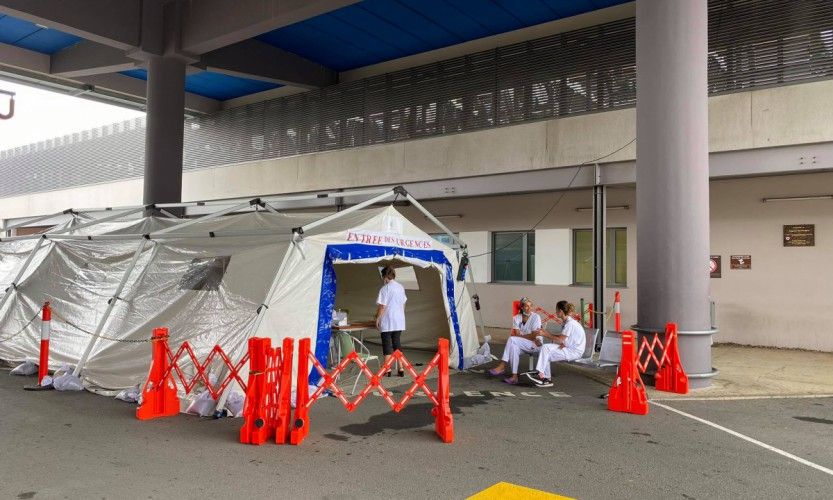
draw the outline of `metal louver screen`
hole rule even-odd
[[[636,105],[635,26],[632,18],[547,37],[216,113],[210,116],[189,120],[185,123],[184,169],[188,170],[439,135]],[[709,5],[709,93],[714,94],[833,78],[833,0],[710,0]],[[141,120],[107,126],[93,134],[79,134],[0,152],[0,197],[138,177],[142,175],[144,159],[144,124]]]

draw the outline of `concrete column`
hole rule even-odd
[[[666,322],[678,323],[681,358],[692,388],[709,386],[711,374],[711,328],[709,316],[709,200],[707,70],[707,0],[636,0],[637,74],[637,218],[638,324],[636,328],[638,332],[663,331]]]
[[[181,202],[182,182],[182,166],[184,135],[185,62],[179,58],[167,56],[156,56],[148,59],[147,104],[145,162],[143,204],[174,202]]]

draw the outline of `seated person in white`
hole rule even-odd
[[[540,349],[537,365],[537,374],[529,373],[525,374],[530,381],[540,387],[551,387],[551,362],[570,361],[581,358],[585,349],[586,340],[584,328],[572,315],[574,311],[574,305],[563,300],[556,304],[556,313],[557,320],[563,322],[563,327],[560,334],[552,334],[545,331],[541,331],[541,336],[551,339],[554,343],[544,344]]]
[[[511,376],[503,380],[512,386],[518,383],[518,370],[520,353],[535,354],[540,348],[534,337],[540,335],[541,319],[537,313],[532,312],[533,304],[528,298],[524,297],[520,301],[521,312],[514,316],[512,329],[500,362],[496,367],[488,371],[489,375],[498,376],[505,372],[507,364],[511,364]]]

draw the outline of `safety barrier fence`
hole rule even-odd
[[[683,368],[679,355],[677,327],[676,323],[667,323],[662,340],[659,333],[653,333],[649,342],[647,335],[638,342],[633,331],[628,330],[622,333],[622,355],[617,374],[608,395],[608,410],[644,415],[648,413],[648,398],[642,376],[652,365],[657,368],[654,374],[655,388],[662,391],[683,394],[688,393],[688,378]]]
[[[283,347],[272,348],[270,338],[250,338],[249,343],[249,377],[244,406],[244,424],[240,431],[240,443],[260,445],[273,437],[278,445],[288,443],[290,429],[291,407],[291,374],[294,344],[293,339],[287,337],[283,341]]]
[[[297,445],[304,441],[309,432],[310,425],[309,410],[325,391],[329,389],[350,413],[360,405],[372,391],[376,390],[395,412],[399,413],[420,389],[433,403],[432,414],[435,418],[435,431],[443,442],[450,444],[453,440],[453,420],[450,406],[449,371],[448,355],[449,349],[448,339],[440,339],[438,343],[438,351],[421,372],[417,372],[401,351],[397,350],[380,368],[378,372],[372,372],[356,352],[349,353],[330,373],[325,369],[311,351],[309,338],[304,338],[299,343],[295,417],[291,437],[291,443]],[[413,383],[398,401],[394,399],[390,391],[381,384],[381,377],[398,361],[399,365],[412,379]],[[356,364],[369,382],[353,400],[348,399],[337,383],[339,376],[352,363]],[[307,384],[311,365],[324,380],[311,396]],[[427,377],[431,371],[436,369],[438,374],[436,391],[432,391],[426,383]]]
[[[168,328],[155,328],[151,339],[152,347],[152,358],[150,372],[142,391],[143,404],[137,409],[137,418],[144,420],[179,414],[180,409],[176,383],[174,375],[178,378],[182,387],[189,394],[200,381],[215,400],[223,393],[232,381],[236,381],[245,392],[248,388],[238,373],[249,361],[250,355],[248,351],[235,365],[219,345],[215,345],[201,364],[189,343],[184,341],[174,355],[168,345]],[[212,384],[208,375],[208,370],[214,361],[218,356],[229,372],[218,386]],[[196,372],[190,379],[184,373],[180,363],[190,359]]]

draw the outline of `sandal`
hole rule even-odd
[[[503,374],[503,371],[501,370],[497,370],[496,368],[492,368],[488,370],[488,374],[492,376],[498,376]]]
[[[520,383],[517,381],[507,377],[503,379],[503,382],[509,385],[517,385]]]

